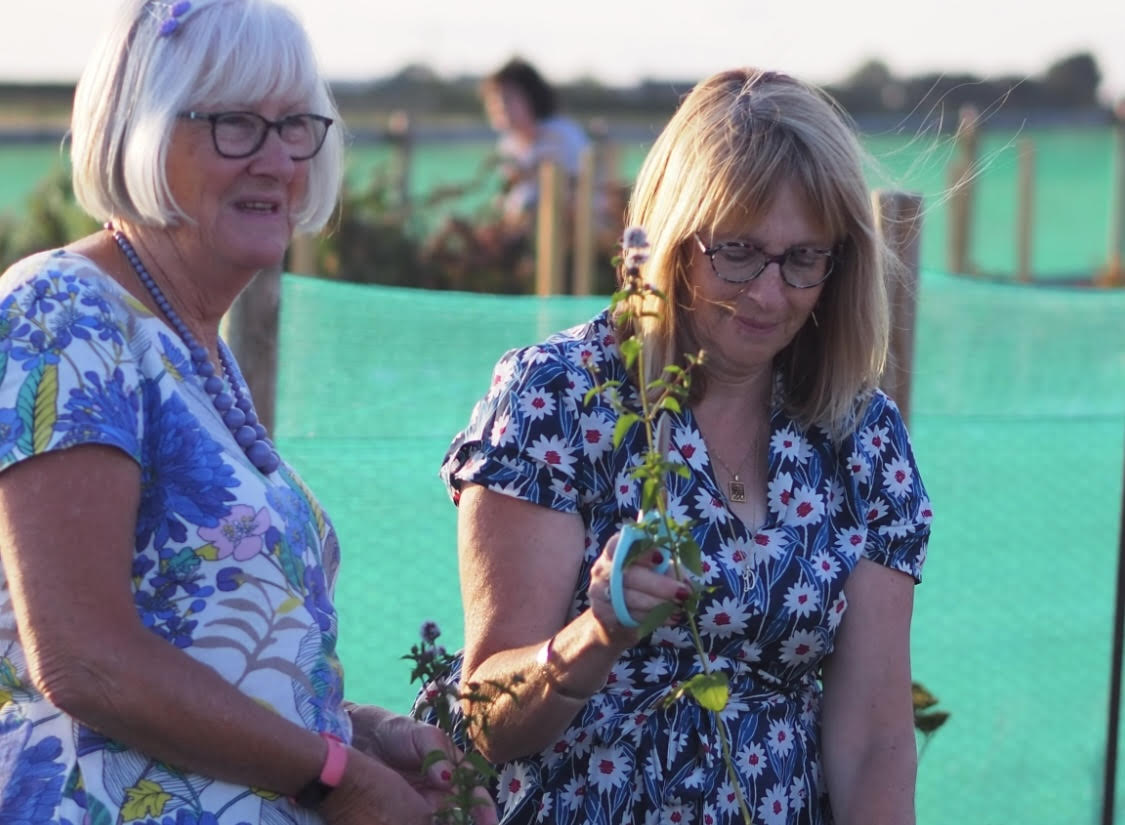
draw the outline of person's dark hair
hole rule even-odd
[[[537,120],[543,120],[554,115],[558,107],[556,94],[553,88],[531,64],[521,58],[516,57],[511,59],[484,80],[484,86],[498,86],[504,84],[514,86],[524,93],[530,103],[533,112]]]

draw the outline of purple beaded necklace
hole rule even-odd
[[[203,388],[210,397],[214,407],[251,463],[264,474],[268,475],[279,467],[280,459],[264,427],[259,421],[247,388],[241,384],[233,356],[223,340],[218,338],[218,352],[222,371],[226,380],[216,374],[206,349],[201,346],[174,309],[141,261],[136,251],[125,235],[110,222],[105,225],[135,272],[188,350],[194,372],[203,382]],[[226,391],[228,382],[231,392]]]

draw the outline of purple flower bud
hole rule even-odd
[[[422,639],[427,642],[432,643],[440,636],[441,632],[439,627],[436,622],[430,621],[425,621],[420,628],[420,634]]]
[[[634,226],[626,229],[623,238],[623,247],[627,249],[635,249],[648,247],[647,235],[642,227],[638,226]]]

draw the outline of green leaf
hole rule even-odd
[[[641,637],[645,637],[663,624],[680,606],[671,602],[667,602],[658,606],[651,610],[639,627],[638,632]]]
[[[619,349],[621,353],[627,369],[632,369],[641,350],[641,344],[636,338],[631,337],[622,341],[619,345]]]
[[[697,575],[702,575],[701,552],[697,543],[689,536],[680,548],[680,560],[691,572]]]
[[[950,714],[945,711],[933,711],[926,713],[916,713],[914,716],[914,726],[923,734],[929,736],[939,728],[948,720]]]
[[[668,395],[661,400],[660,407],[663,409],[677,413],[677,414],[681,413],[681,406],[678,400],[673,395]]]
[[[689,467],[685,464],[675,462],[669,469],[669,471],[685,479],[690,479],[691,475]]]
[[[447,754],[439,749],[435,749],[428,752],[423,760],[418,772],[424,774],[430,768],[437,763],[448,759]]]
[[[924,710],[937,704],[939,700],[921,684],[917,682],[912,682],[912,692],[913,708],[916,710]]]
[[[725,709],[729,696],[729,687],[726,673],[717,672],[697,674],[685,683],[686,689],[701,706],[709,710],[717,712]]]
[[[464,754],[464,761],[469,762],[481,776],[488,778],[497,778],[498,774],[494,767],[482,756],[478,752],[471,751]]]
[[[613,436],[613,444],[615,448],[620,446],[621,443],[628,431],[640,418],[636,413],[623,413],[619,418],[615,426]]]

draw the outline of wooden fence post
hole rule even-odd
[[[260,271],[238,297],[223,320],[223,333],[246,379],[260,421],[270,432],[272,437],[275,419],[278,360],[278,336],[281,295],[281,266]]]
[[[567,185],[563,171],[556,162],[546,161],[539,165],[539,194],[537,210],[536,251],[536,294],[542,296],[562,294],[564,290],[564,270],[565,248],[564,216]]]
[[[1032,279],[1032,252],[1035,188],[1035,147],[1030,139],[1024,138],[1019,143],[1018,161],[1017,228],[1017,279],[1024,283],[1030,283]]]
[[[905,421],[909,422],[917,299],[919,280],[922,195],[910,192],[878,190],[872,196],[878,230],[901,264],[888,274],[887,285],[891,323],[888,362],[881,387],[897,404]]]
[[[310,234],[299,234],[294,236],[289,248],[285,270],[295,274],[310,275],[317,274],[317,236]]]
[[[1109,253],[1106,268],[1099,280],[1100,284],[1106,286],[1125,286],[1125,98],[1121,98],[1115,108],[1114,137],[1114,154],[1113,165],[1115,169],[1110,220]]]
[[[389,116],[387,127],[386,136],[393,149],[397,202],[396,206],[406,215],[410,205],[410,178],[413,148],[412,124],[408,113],[398,109]]]
[[[573,263],[572,292],[577,295],[593,295],[594,270],[596,263],[596,238],[598,218],[596,212],[597,184],[597,143],[585,148],[581,157],[575,189],[573,208],[573,218],[574,230],[572,256]]]
[[[947,266],[952,273],[976,274],[971,258],[972,223],[973,213],[973,193],[977,173],[978,133],[978,111],[969,103],[960,109],[958,127],[954,139],[956,154],[949,172],[948,184],[951,194],[949,201],[948,245]]]

